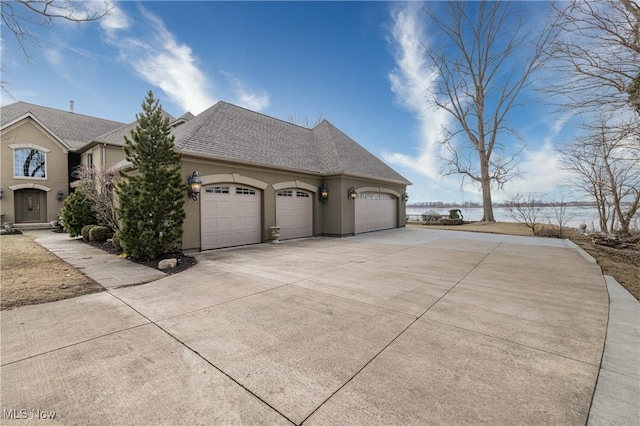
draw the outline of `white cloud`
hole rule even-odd
[[[129,28],[129,19],[122,10],[116,8],[117,12],[113,14],[114,19],[103,27],[106,32],[108,42],[119,49],[119,59],[130,65],[142,79],[153,85],[161,88],[171,101],[184,110],[197,114],[215,103],[215,99],[209,94],[210,82],[198,66],[198,61],[190,47],[177,41],[172,33],[167,29],[162,20],[147,10],[141,8],[141,13],[145,20],[141,23],[135,23],[147,27],[146,35],[135,36],[121,34],[121,30]]]
[[[107,7],[110,9],[109,14],[100,19],[99,23],[102,29],[109,32],[126,29],[130,27],[131,21],[127,15],[113,2],[107,2]]]
[[[132,67],[139,76],[147,82],[162,89],[172,103],[184,110],[197,114],[210,107],[218,100],[213,92],[214,81],[202,70],[197,56],[188,44],[180,43],[160,18],[142,7],[139,8],[143,19],[134,20],[115,4],[111,2],[112,12],[106,19],[101,20],[101,26],[105,33],[107,42],[119,50],[119,60]],[[233,102],[250,109],[259,111],[269,107],[269,96],[265,90],[250,91],[240,79],[231,76],[230,82],[236,98]]]
[[[269,107],[269,96],[267,92],[263,90],[254,91],[250,91],[245,84],[238,78],[227,72],[222,72],[222,74],[226,76],[230,82],[234,90],[235,98],[233,102],[240,106],[255,111],[261,111]]]
[[[570,173],[562,169],[561,164],[561,156],[554,146],[550,138],[547,138],[542,146],[537,149],[525,149],[522,153],[523,160],[520,162],[519,167],[522,177],[513,180],[506,184],[504,190],[500,191],[495,191],[494,199],[498,200],[503,199],[508,199],[512,196],[518,193],[525,194],[533,192],[550,199],[557,193],[561,191],[562,184],[567,181]]]
[[[428,178],[435,179],[439,177],[439,168],[438,159],[442,155],[441,138],[441,129],[449,124],[450,120],[447,111],[432,108],[429,103],[428,97],[432,90],[438,75],[434,67],[428,63],[423,44],[426,39],[424,29],[419,18],[420,5],[415,3],[409,3],[403,7],[394,9],[392,13],[391,43],[393,48],[396,67],[388,76],[397,103],[414,114],[418,122],[420,139],[417,156],[410,154],[394,152],[383,153],[383,158],[391,164],[411,169]]]

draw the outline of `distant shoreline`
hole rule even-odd
[[[440,209],[457,208],[472,209],[476,208],[480,209],[483,208],[482,204],[477,202],[469,203],[445,203],[431,202],[429,203],[415,203],[407,204],[407,208],[418,209],[424,208],[425,209]],[[557,203],[556,205],[560,204],[569,207],[596,208],[596,204],[591,202],[570,201],[570,202]],[[533,204],[536,207],[554,207],[554,202],[541,202]],[[495,203],[491,206],[499,208],[506,208],[511,207],[511,203]]]

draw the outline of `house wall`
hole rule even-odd
[[[380,192],[394,195],[397,199],[396,205],[398,222],[396,227],[404,227],[406,224],[405,218],[406,214],[406,203],[402,200],[402,196],[406,191],[406,186],[402,185],[350,177],[345,177],[341,182],[341,196],[343,200],[341,212],[342,216],[342,235],[354,235],[355,231],[355,200],[347,198],[348,189],[352,187],[358,192]]]
[[[404,226],[406,205],[400,198],[407,188],[403,185],[391,184],[370,180],[345,177],[341,175],[323,177],[301,173],[283,171],[253,166],[215,161],[209,161],[183,156],[182,165],[183,183],[196,170],[206,185],[216,175],[215,183],[232,183],[241,181],[252,180],[266,184],[264,189],[254,185],[262,192],[262,242],[272,240],[270,227],[276,225],[276,191],[272,185],[287,182],[297,182],[317,188],[323,183],[328,184],[329,196],[326,201],[319,201],[317,192],[313,194],[313,235],[340,236],[354,235],[355,229],[355,200],[347,199],[347,190],[352,186],[356,188],[375,189],[398,196],[398,227]],[[194,201],[187,197],[186,187],[184,208],[186,216],[183,228],[183,250],[200,249],[200,199]]]
[[[317,189],[323,181],[321,177],[301,173],[289,172],[239,164],[234,164],[217,161],[207,161],[183,156],[182,165],[183,180],[186,186],[187,179],[194,171],[198,171],[200,177],[206,183],[211,176],[224,175],[232,179],[216,180],[216,183],[234,183],[234,178],[240,181],[250,179],[267,184],[264,189],[251,185],[245,185],[260,189],[262,194],[262,241],[267,241],[271,239],[271,232],[270,227],[276,225],[276,191],[272,185],[287,182],[299,182]],[[194,201],[188,198],[185,186],[185,203],[184,208],[186,216],[183,228],[183,249],[200,249],[200,199]],[[313,196],[314,235],[322,234],[321,225],[320,203],[317,198],[317,192]]]
[[[42,191],[46,196],[46,222],[57,220],[63,203],[57,200],[57,190],[61,189],[65,198],[68,194],[69,183],[68,174],[68,153],[66,148],[37,123],[28,117],[17,123],[4,129],[0,137],[0,179],[4,197],[0,201],[0,209],[3,216],[1,221],[9,223],[16,223],[15,200],[16,191],[30,188]],[[46,158],[45,163],[46,171],[46,178],[14,177],[14,161],[13,150],[9,145],[24,144],[35,145],[46,149]]]
[[[108,168],[112,166],[125,158],[124,150],[123,147],[104,144],[100,144],[92,147],[81,153],[81,165],[86,166],[88,163],[88,155],[92,153],[94,167],[99,168]]]

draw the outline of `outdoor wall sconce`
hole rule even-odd
[[[402,196],[402,200],[406,203],[409,199],[409,195],[405,192]]]
[[[4,191],[1,187],[0,189],[0,199],[4,198],[3,197]]]
[[[187,180],[188,188],[188,194],[193,201],[197,201],[201,189],[202,181],[199,177],[197,171],[194,171],[191,176],[189,176]]]
[[[348,199],[350,199],[355,200],[357,197],[357,193],[354,187],[350,187],[348,190]]]
[[[63,191],[60,189],[58,189],[56,195],[57,201],[61,202],[63,199],[63,195],[64,197]]]
[[[329,193],[327,185],[323,183],[318,189],[318,197],[319,201],[325,201],[328,199]]]

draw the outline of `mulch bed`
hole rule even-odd
[[[176,252],[172,253],[166,253],[156,258],[144,261],[127,258],[127,260],[153,268],[170,275],[176,274],[184,271],[192,267],[197,264],[196,258],[192,256],[186,255],[181,252]],[[110,241],[100,243],[94,242],[82,241],[87,244],[100,249],[106,252],[117,256],[121,254],[122,252],[116,249]],[[158,264],[161,260],[173,258],[177,259],[177,266],[173,268],[159,270]]]

